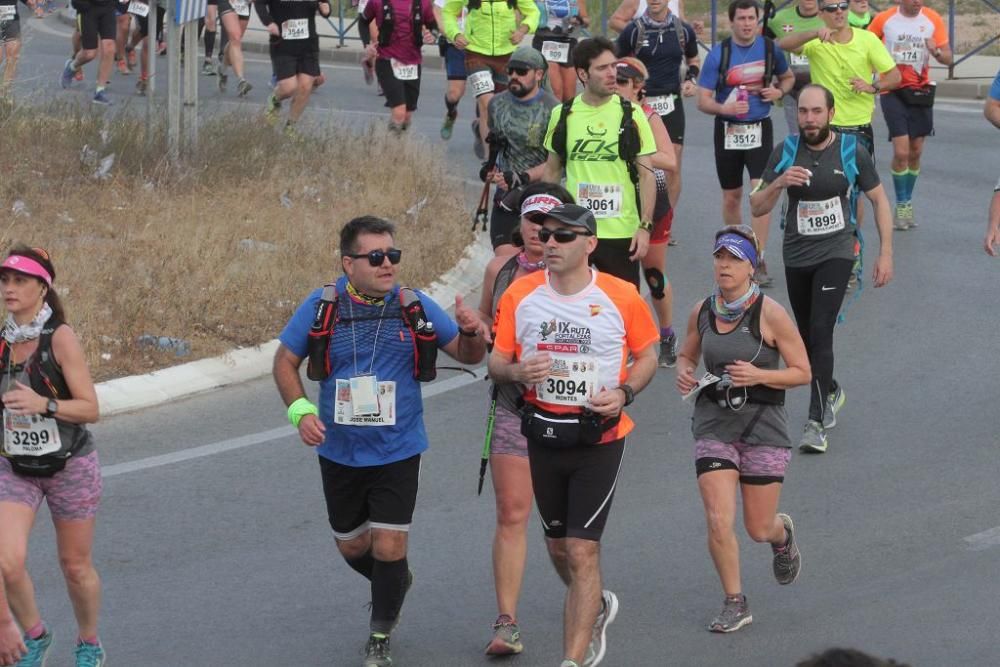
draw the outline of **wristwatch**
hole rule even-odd
[[[459,328],[459,333],[463,336],[472,338],[473,337],[477,337],[479,334],[479,330],[475,329],[471,331],[467,331]]]
[[[54,399],[49,399],[46,405],[46,409],[42,416],[49,418],[54,417],[58,409],[58,402]]]
[[[623,383],[616,388],[620,390],[625,394],[625,399],[624,406],[628,406],[632,404],[634,400],[635,396],[635,391],[630,385]]]
[[[930,53],[936,58],[939,58],[941,54],[942,50],[940,47],[936,47],[936,49]]]
[[[639,228],[640,230],[644,230],[648,232],[651,232],[653,228],[653,223],[649,221],[640,221]]]

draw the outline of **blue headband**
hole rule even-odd
[[[749,261],[754,268],[757,268],[758,258],[757,252],[753,242],[740,234],[730,232],[722,234],[718,237],[713,251],[713,255],[721,249],[725,249],[739,259]]]

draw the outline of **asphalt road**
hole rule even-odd
[[[770,576],[770,550],[741,536],[744,584],[756,622],[733,636],[711,635],[704,627],[720,607],[722,594],[705,546],[705,526],[694,477],[688,407],[676,396],[672,371],[661,370],[631,410],[639,427],[630,444],[602,548],[605,583],[621,597],[621,612],[610,630],[606,665],[787,665],[826,646],[853,646],[917,665],[996,665],[997,646],[999,525],[996,315],[999,265],[980,250],[987,204],[996,175],[996,133],[982,120],[977,103],[942,100],[937,109],[938,136],[929,141],[915,199],[920,229],[896,237],[896,281],[881,290],[865,289],[836,333],[837,373],[849,396],[825,456],[794,455],[781,506],[794,517],[804,562],[801,578],[791,587],[779,587]],[[339,559],[327,524],[315,455],[294,437],[269,378],[108,420],[94,427],[106,472],[106,491],[98,526],[97,563],[104,579],[103,638],[113,666],[359,665],[367,630],[368,587]],[[396,664],[417,667],[480,666],[494,611],[490,557],[494,512],[491,495],[474,496],[486,408],[485,383],[453,374],[446,384],[430,385],[425,407],[431,448],[425,460],[409,555],[416,578],[393,642]],[[711,287],[710,239],[720,222],[708,119],[689,106],[685,182],[668,272],[675,289],[678,321]],[[540,526],[533,520],[520,618],[527,652],[512,663],[525,667],[560,662],[562,588],[544,556]],[[75,628],[56,560],[52,530],[44,512],[32,539],[30,562],[44,615],[56,633],[53,663],[67,662]],[[338,66],[314,100],[314,117],[363,122],[385,110],[355,68]],[[24,89],[56,92],[67,29],[51,20],[29,23],[21,75]],[[442,104],[443,76],[428,72],[414,130],[435,142]],[[447,146],[458,176],[468,177],[475,164],[466,128]],[[248,72],[257,86],[246,103],[227,96],[225,104],[263,105],[268,64],[252,55]],[[785,302],[776,226],[769,259],[776,284],[768,293]],[[795,430],[805,421],[808,394],[802,389],[790,392],[789,408]],[[220,109],[214,79],[202,78],[203,110]],[[123,104],[135,78],[114,75],[113,100]],[[888,178],[889,149],[878,113],[880,172]],[[869,260],[877,244],[868,219]]]

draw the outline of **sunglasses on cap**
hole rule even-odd
[[[557,243],[563,244],[570,243],[580,236],[594,236],[589,232],[580,232],[566,228],[561,228],[553,230],[544,227],[538,231],[538,238],[543,243],[547,243],[550,238],[554,238]]]
[[[844,12],[848,11],[849,7],[849,2],[838,2],[840,3],[825,5],[820,8],[823,12],[833,13],[839,10]]]
[[[530,69],[526,67],[513,66],[507,68],[508,75],[527,76],[530,70]]]
[[[367,253],[357,254],[349,254],[345,256],[355,259],[367,258],[369,263],[373,267],[377,267],[382,266],[387,256],[392,265],[400,264],[402,250],[393,248],[387,251],[379,250],[374,250]]]

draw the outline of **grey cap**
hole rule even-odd
[[[543,70],[547,69],[547,63],[543,55],[536,49],[528,45],[521,45],[511,55],[508,62],[508,67],[520,66],[532,69],[539,69]]]
[[[597,228],[596,218],[593,213],[588,209],[576,204],[563,204],[549,210],[545,215],[546,220],[550,218],[572,226],[583,227],[592,234],[596,236]]]

